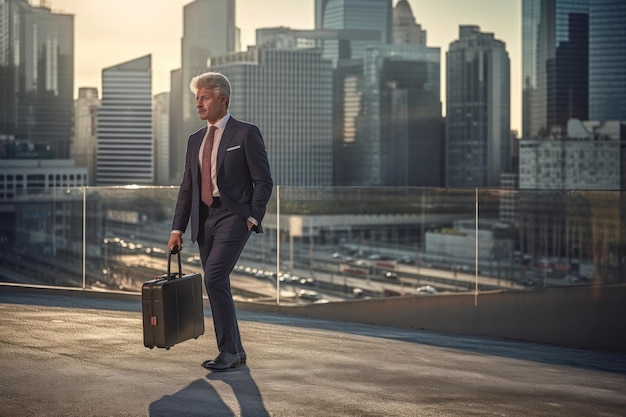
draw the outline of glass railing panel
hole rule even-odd
[[[128,186],[124,187],[90,187],[87,192],[86,241],[86,288],[140,291],[142,283],[154,277],[166,273],[168,256],[167,244],[170,236],[172,215],[175,205],[178,187],[146,187]],[[197,247],[186,238],[181,255],[183,273],[200,272],[201,270]],[[171,271],[178,271],[177,259],[173,256],[171,266]]]
[[[35,285],[44,285],[80,287],[82,283],[81,273],[83,263],[82,250],[83,230],[82,232],[84,188],[73,188],[29,189],[17,188],[10,197],[0,201],[0,279],[4,282],[8,282]]]
[[[324,188],[276,187],[262,224],[265,233],[252,235],[232,275],[233,293],[241,299],[302,303],[316,301],[316,296],[330,301],[412,294],[444,293],[501,289],[521,289],[623,282],[626,276],[626,217],[621,192],[536,190],[330,187]],[[167,271],[167,244],[178,187],[79,187],[15,192],[11,199],[2,201],[0,213],[0,281],[109,290],[139,291],[143,282]],[[201,272],[197,244],[190,242],[187,232],[182,256],[184,273]]]
[[[584,191],[576,190],[568,191],[520,190],[518,196],[516,215],[518,234],[517,250],[513,255],[513,261],[523,269],[523,285],[533,287],[553,287],[558,286],[613,283],[622,281],[626,277],[625,256],[624,251],[626,247],[624,223],[626,219],[622,202],[623,193],[612,191]]]
[[[521,260],[521,254],[519,248],[519,222],[516,216],[518,213],[519,191],[507,189],[477,189],[477,217],[476,230],[470,233],[475,240],[473,247],[476,253],[475,262],[470,271],[474,277],[478,291],[510,289],[523,289],[525,274]]]
[[[423,189],[426,197],[420,204],[419,209],[431,215],[425,217],[424,249],[420,264],[423,265],[421,273],[429,277],[430,283],[440,293],[475,291],[475,278],[473,273],[475,266],[475,241],[472,229],[475,225],[476,211],[476,194],[474,189],[436,189],[435,194],[432,189]]]
[[[449,257],[451,241],[445,238],[455,222],[474,218],[475,194],[473,190],[409,188],[391,188],[336,187],[328,188],[281,187],[279,191],[279,251],[281,282],[294,288],[291,295],[281,300],[309,301],[319,299],[335,301],[365,297],[382,297],[409,294],[431,294],[435,292],[454,292],[472,289],[471,285],[461,281],[454,271],[460,259]],[[468,252],[466,261],[471,264],[473,255]],[[274,213],[267,215],[271,223],[275,222]],[[295,274],[300,280],[291,280]]]
[[[515,288],[540,288],[620,282],[626,275],[624,248],[625,250],[624,209],[621,201],[623,193],[612,191],[548,190],[479,190],[479,231],[485,239],[486,251],[479,256],[481,275],[492,277],[511,284]]]

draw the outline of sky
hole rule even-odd
[[[101,91],[101,70],[148,54],[152,54],[153,84],[153,95],[169,90],[170,71],[181,67],[181,43],[183,19],[183,7],[193,0],[47,0],[53,12],[60,12],[74,15],[75,33],[75,91],[80,87],[97,87]],[[427,31],[427,46],[441,48],[441,76],[443,109],[445,114],[445,55],[450,43],[459,38],[459,25],[478,25],[483,32],[494,33],[495,37],[504,42],[511,61],[511,129],[520,131],[521,123],[521,0],[408,0],[417,22]],[[241,30],[242,50],[255,43],[255,29],[265,27],[285,26],[295,29],[314,29],[314,0],[236,0],[236,24]]]

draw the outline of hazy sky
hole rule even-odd
[[[153,94],[169,90],[170,71],[180,67],[181,57],[180,46],[182,34],[183,6],[193,0],[48,0],[53,11],[75,14],[75,88],[90,86],[101,88],[101,69],[152,53],[153,79]],[[445,88],[445,53],[452,41],[458,39],[459,25],[470,24],[480,26],[482,31],[494,33],[496,38],[504,41],[511,61],[511,128],[519,130],[521,125],[521,0],[408,0],[417,21],[427,32],[427,46],[441,47],[442,79],[442,88]],[[243,49],[255,43],[255,29],[262,27],[286,26],[296,29],[314,29],[314,0],[236,0],[236,24],[241,30]],[[442,102],[446,98],[442,90]]]

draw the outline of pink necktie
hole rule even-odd
[[[215,132],[218,128],[215,126],[210,126],[207,138],[203,149],[201,175],[201,199],[207,206],[211,206],[213,202],[213,198],[211,174],[211,157],[214,141]]]

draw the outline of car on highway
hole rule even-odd
[[[573,275],[567,275],[563,280],[564,282],[569,283],[579,283],[581,282],[581,278],[577,276]]]
[[[315,281],[313,278],[309,277],[299,278],[299,283],[302,285],[313,286],[315,285]]]
[[[408,256],[404,256],[398,260],[399,263],[407,265],[411,265],[415,264],[415,260],[412,257]]]
[[[286,283],[295,284],[300,282],[300,277],[296,275],[292,275],[288,273],[279,273],[279,281]]]
[[[417,293],[422,294],[437,294],[438,292],[435,288],[429,285],[425,285],[427,286],[422,286],[416,289]]]
[[[521,284],[521,285],[529,287],[534,287],[538,284],[533,279],[527,278],[525,278],[518,282]]]
[[[303,299],[307,300],[316,301],[320,300],[323,298],[321,294],[316,291],[304,289],[297,291],[297,297]]]
[[[394,280],[398,279],[398,277],[396,273],[391,271],[387,271],[383,273],[383,276],[388,279],[392,279]]]
[[[198,265],[202,264],[201,263],[201,261],[200,256],[196,255],[195,255],[187,258],[186,261],[191,264]]]

